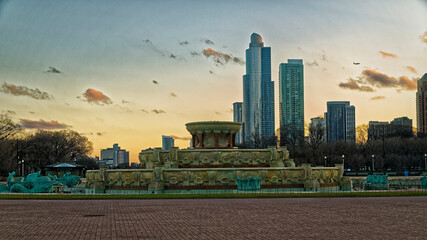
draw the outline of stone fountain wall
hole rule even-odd
[[[306,190],[325,187],[341,187],[348,184],[343,179],[343,164],[338,164],[334,167],[312,167],[306,163],[297,168],[289,156],[286,148],[271,148],[266,149],[196,149],[180,150],[174,147],[169,151],[164,151],[160,148],[148,151],[141,152],[139,157],[142,169],[111,170],[105,169],[87,171],[86,175],[88,188],[112,190],[143,190],[152,191],[175,190],[215,190],[220,189],[237,190],[237,178],[262,177],[261,189],[269,189],[284,188]]]

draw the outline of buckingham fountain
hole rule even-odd
[[[343,164],[337,164],[333,167],[313,167],[309,164],[295,165],[292,159],[289,159],[289,151],[284,147],[271,147],[264,149],[240,149],[235,146],[235,134],[241,129],[241,124],[236,122],[208,121],[187,123],[186,128],[192,136],[192,148],[188,149],[171,148],[168,152],[158,148],[139,152],[140,169],[113,169],[87,170],[86,175],[86,193],[156,193],[200,191],[205,192],[215,191],[234,192],[252,190],[267,191],[319,191],[326,190],[331,191],[350,190],[350,182],[343,179]],[[246,184],[254,184],[252,187]]]

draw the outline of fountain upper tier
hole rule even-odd
[[[240,129],[242,124],[237,122],[219,121],[206,121],[202,122],[195,122],[187,123],[186,127],[192,136],[192,146],[195,148],[208,148],[212,149],[231,148],[235,147],[235,135]]]

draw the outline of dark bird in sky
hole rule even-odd
[[[360,65],[360,63],[358,62],[353,62],[354,65]]]

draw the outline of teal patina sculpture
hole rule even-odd
[[[54,186],[64,186],[60,181],[52,180],[48,177],[40,176],[41,172],[39,170],[38,172],[27,175],[27,177],[20,178],[18,181],[15,181],[14,176],[15,176],[15,172],[10,173],[6,185],[0,184],[0,192],[29,193],[52,193],[54,190]]]
[[[82,181],[80,177],[75,175],[71,175],[71,173],[67,172],[69,173],[64,174],[62,178],[58,178],[55,176],[54,176],[51,178],[52,180],[56,178],[56,179],[64,185],[68,187],[73,187],[80,183],[82,183]]]
[[[421,178],[421,188],[425,190],[427,189],[427,176],[425,176]]]
[[[388,175],[369,175],[366,177],[366,181],[364,184],[364,189],[367,190],[388,190],[389,188],[388,179]]]
[[[261,182],[262,178],[260,177],[255,178],[253,177],[249,177],[248,179],[244,178],[237,178],[237,184],[238,190],[245,191],[253,191],[260,190],[261,188]]]

